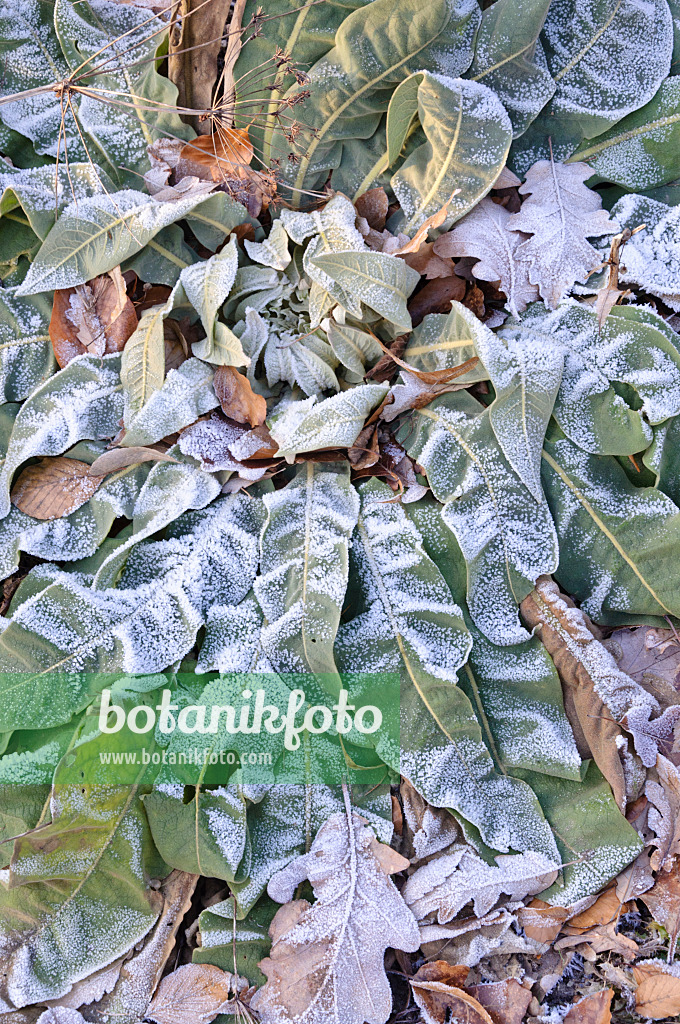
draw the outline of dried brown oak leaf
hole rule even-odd
[[[271,955],[259,964],[268,981],[256,994],[250,1004],[264,1024],[293,1019],[300,1024],[384,1024],[391,1012],[392,998],[383,963],[386,947],[412,952],[420,946],[418,925],[388,875],[404,869],[409,862],[389,847],[379,844],[363,820],[348,806],[345,814],[337,813],[330,816],[318,832],[308,853],[296,859],[269,881],[268,892],[278,903],[291,900],[298,885],[309,878],[317,901],[312,906],[305,899],[286,903],[276,914],[269,929],[272,940]]]
[[[564,1024],[611,1024],[611,1003],[614,993],[614,989],[609,988],[590,994],[581,999],[571,1007],[564,1019]]]
[[[678,937],[680,933],[680,874],[674,871],[659,873],[658,877],[652,888],[640,897],[651,913],[655,921],[667,930],[669,937],[668,962],[672,962],[675,956]]]
[[[633,975],[638,987],[635,993],[635,1008],[642,1017],[654,1020],[663,1020],[673,1018],[680,1013],[680,968],[676,965],[667,965],[658,960],[646,960],[633,967]]]
[[[90,464],[62,456],[42,458],[23,469],[12,489],[11,496],[12,503],[21,511],[38,520],[52,520],[69,515],[91,498],[105,477],[90,474]]]
[[[101,356],[107,353],[121,351],[137,326],[137,316],[133,305],[126,293],[125,283],[119,267],[96,278],[85,284],[55,291],[49,333],[57,362],[62,369],[74,358],[85,353]]]
[[[603,208],[600,195],[583,185],[592,174],[592,168],[581,162],[565,164],[549,160],[540,160],[528,170],[524,184],[518,189],[521,194],[527,196],[519,212],[510,216],[508,229],[532,235],[514,251],[515,260],[525,264],[529,281],[538,286],[541,296],[550,308],[555,308],[563,294],[578,281],[583,281],[601,262],[600,254],[586,239],[613,234],[618,226]]]
[[[428,313],[447,313],[451,311],[453,301],[460,301],[465,297],[466,287],[465,281],[455,274],[449,277],[437,278],[430,281],[411,297],[407,307],[412,319],[413,327],[417,326]]]
[[[434,253],[440,257],[475,257],[477,261],[472,268],[473,275],[480,280],[497,283],[507,299],[506,308],[515,317],[526,308],[527,304],[538,299],[538,287],[529,280],[529,264],[524,261],[518,261],[516,253],[519,246],[529,238],[528,234],[509,228],[510,212],[489,198],[485,198],[449,232],[441,236],[434,242]]]
[[[619,722],[624,715],[638,708],[649,708],[650,712],[659,710],[657,702],[631,678],[619,669],[611,653],[594,637],[587,619],[548,577],[540,577],[536,587],[521,604],[522,615],[530,627],[534,627],[552,658],[563,683],[566,710],[582,756],[592,756],[611,787],[618,805],[623,811],[626,803],[626,784],[617,744],[623,734]]]
[[[262,396],[255,393],[247,377],[232,366],[223,365],[216,368],[214,377],[213,386],[223,412],[231,419],[242,424],[249,424],[252,429],[265,423],[267,412],[266,400]]]
[[[444,961],[436,961],[422,966],[410,981],[414,999],[421,1012],[421,1017],[425,1024],[447,1024],[451,1021],[463,1021],[467,1024],[495,1024],[492,1018],[477,999],[459,986],[457,966],[451,967]],[[462,967],[466,974],[469,969]]]
[[[164,977],[144,1016],[160,1024],[209,1024],[218,1014],[235,1012],[237,995],[246,1005],[250,994],[248,981],[212,965],[206,964],[186,964]]]
[[[466,991],[480,1002],[495,1024],[521,1024],[532,998],[531,990],[525,987],[514,978],[508,978],[497,983],[468,986]]]
[[[645,787],[645,793],[651,805],[648,812],[648,824],[657,837],[651,842],[655,849],[650,860],[653,871],[671,871],[680,852],[680,770],[668,759],[659,754],[656,764],[656,770],[659,782],[648,780]]]

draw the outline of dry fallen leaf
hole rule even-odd
[[[262,396],[255,393],[247,377],[232,366],[218,366],[215,372],[213,384],[214,389],[223,411],[229,418],[243,424],[248,424],[253,428],[260,426],[265,422],[267,411],[266,401]]]
[[[425,242],[417,252],[408,254],[402,257],[407,265],[429,280],[449,277],[455,274],[455,265],[452,259],[442,257],[435,252],[435,242]]]
[[[354,203],[358,216],[363,218],[367,221],[369,228],[379,232],[384,231],[389,205],[388,198],[383,188],[379,187],[364,192]]]
[[[137,316],[133,305],[126,293],[125,282],[119,267],[106,274],[98,277],[85,284],[55,291],[49,334],[58,364],[62,369],[74,358],[85,353],[101,356],[105,354],[122,350],[126,342],[137,327]]]
[[[449,313],[453,301],[459,301],[465,297],[466,285],[463,279],[455,274],[449,277],[435,279],[429,282],[413,295],[408,304],[408,310],[411,316],[414,327],[418,325],[428,313]]]
[[[670,629],[659,629],[643,625],[639,627],[616,629],[604,643],[614,656],[620,668],[629,675],[657,699],[662,709],[680,703],[680,643],[675,632]]]
[[[519,922],[528,938],[543,943],[549,943],[556,939],[569,915],[569,911],[562,907],[553,907],[539,899],[534,899],[525,907],[519,909],[517,914]]]
[[[208,964],[186,964],[163,978],[145,1016],[159,1024],[209,1024],[219,1013],[235,1013],[235,996],[239,995],[243,1002],[247,1002],[248,981]]]
[[[294,1019],[299,1024],[384,1024],[391,1010],[392,998],[383,963],[386,947],[415,952],[421,943],[417,923],[385,871],[384,858],[389,872],[402,870],[409,862],[387,847],[381,847],[359,816],[348,807],[346,813],[331,814],[317,834],[308,853],[297,858],[270,880],[267,892],[279,902],[291,900],[299,883],[309,878],[317,900],[312,906],[305,899],[286,903],[275,916],[270,927],[272,946],[270,956],[259,964],[268,981],[255,995],[251,1005],[265,1024]]]
[[[446,1024],[451,1021],[463,1021],[467,1024],[494,1024],[494,1021],[477,999],[458,986],[455,979],[459,976],[456,967],[451,967],[444,961],[436,961],[422,966],[410,981],[415,1001],[421,1011],[421,1016],[425,1024]]]
[[[564,685],[565,705],[582,757],[592,756],[611,787],[618,806],[623,810],[626,804],[626,784],[617,744],[623,734],[618,720],[637,706],[659,709],[657,703],[632,679],[619,669],[609,651],[594,637],[587,619],[548,577],[537,580],[536,588],[521,604],[522,614],[530,627],[534,627],[552,658]]]
[[[667,966],[660,961],[644,961],[633,968],[633,974],[638,986],[635,995],[636,1009],[641,1016],[655,1020],[674,1017],[680,1013],[680,978],[677,967]]]
[[[611,1003],[614,993],[614,989],[608,988],[596,993],[587,995],[572,1006],[564,1018],[564,1024],[611,1024]]]
[[[32,517],[43,521],[56,519],[69,515],[91,498],[105,477],[92,475],[90,464],[62,456],[42,458],[22,470],[12,489],[11,500],[19,510]]]
[[[597,314],[599,328],[601,328],[604,321],[614,307],[625,295],[629,293],[629,289],[619,290],[619,276],[621,252],[625,244],[635,232],[642,229],[643,225],[632,231],[628,228],[613,237],[611,244],[609,259],[605,265],[609,266],[608,280],[604,286],[598,291],[595,306],[595,310]]]
[[[660,873],[652,888],[644,893],[640,897],[650,911],[656,922],[667,930],[669,937],[668,962],[674,959],[678,936],[680,935],[680,875],[676,872]]]
[[[399,256],[418,252],[420,248],[426,241],[429,230],[433,230],[441,226],[447,218],[449,205],[453,199],[461,190],[456,188],[444,205],[426,220],[417,231],[413,238],[396,249],[392,251],[392,255]]]
[[[655,848],[650,861],[653,871],[671,871],[676,859],[680,854],[680,770],[660,754],[655,765],[659,781],[648,780],[645,789],[645,794],[652,805],[648,813],[648,824],[653,830],[656,836],[652,843]]]
[[[616,886],[612,885],[586,910],[570,919],[563,929],[562,936],[555,943],[555,949],[571,948],[586,943],[596,954],[612,950],[627,960],[633,960],[639,951],[635,941],[617,931],[620,917],[630,908],[625,904],[621,903],[617,894]]]
[[[175,180],[190,176],[219,185],[246,207],[252,216],[257,216],[263,207],[267,207],[276,194],[276,181],[273,173],[257,171],[249,166],[254,152],[247,128],[240,129],[221,126],[218,133],[211,135],[203,135],[185,144],[180,153],[174,172]]]
[[[532,997],[531,990],[525,987],[512,977],[496,983],[468,986],[466,991],[476,999],[487,1012],[495,1024],[520,1024],[523,1020]]]
[[[115,448],[103,453],[89,468],[90,475],[101,477],[131,465],[139,464],[149,461],[158,461],[175,462],[179,461],[165,452],[151,447],[133,447],[124,448]]]

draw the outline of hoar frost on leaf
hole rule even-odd
[[[612,214],[623,228],[627,227],[631,229],[645,224],[644,230],[638,232],[627,242],[624,254],[625,269],[620,273],[620,280],[624,283],[638,285],[646,291],[660,298],[673,310],[680,312],[680,206],[670,207],[663,203],[644,196],[629,194],[620,199],[612,209]]]
[[[309,878],[317,900],[312,906],[305,900],[286,902],[273,920],[270,932],[274,940],[270,956],[260,966],[269,979],[250,1004],[265,1024],[291,1018],[303,1024],[384,1024],[390,1014],[392,998],[382,962],[387,946],[413,952],[421,943],[415,919],[388,876],[406,867],[409,862],[388,847],[381,847],[359,816],[348,808],[346,814],[333,814],[318,832],[309,852],[273,876],[268,886],[269,894],[280,902],[291,901],[298,883]]]

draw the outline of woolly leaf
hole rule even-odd
[[[278,454],[292,462],[297,453],[335,447],[351,447],[372,410],[381,402],[389,389],[388,385],[365,384],[319,402],[312,398],[287,405],[283,411],[274,416],[270,424],[270,432],[279,449]]]
[[[398,257],[376,252],[335,252],[317,255],[310,261],[340,287],[345,295],[352,295],[400,329],[411,330],[411,319],[406,306],[407,300],[421,276]]]
[[[4,402],[14,402],[22,400],[54,373],[56,365],[48,330],[52,309],[52,303],[44,296],[27,299],[17,298],[12,289],[0,289],[0,394]]]
[[[170,371],[159,389],[153,392],[148,400],[131,421],[120,443],[124,446],[137,446],[151,444],[181,429],[220,404],[212,387],[214,372],[210,366],[196,358],[189,358],[176,369]]]
[[[616,217],[622,228],[634,228],[644,224],[644,229],[636,233],[627,243],[625,251],[625,269],[620,275],[620,282],[638,285],[651,294],[659,297],[672,309],[680,312],[680,244],[678,240],[678,225],[680,221],[680,205],[672,207],[652,199],[634,194],[623,197],[612,209],[612,216]]]

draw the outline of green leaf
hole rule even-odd
[[[668,74],[673,42],[672,21],[666,0],[653,0],[649,5],[643,0],[552,0],[541,37],[550,73],[557,87],[553,98],[523,137],[514,145],[511,163],[517,173],[524,173],[536,160],[550,158],[549,137],[552,141],[552,152],[556,161],[569,157],[584,138],[593,138],[650,101]]]
[[[401,752],[393,750],[389,742],[377,746],[377,753],[409,779],[416,788],[432,805],[454,808],[479,829],[486,844],[499,851],[535,849],[555,858],[554,840],[530,789],[495,771],[470,702],[457,683],[457,675],[470,650],[471,637],[442,575],[423,550],[420,535],[399,504],[393,503],[390,488],[374,480],[360,487],[361,510],[351,555],[362,590],[360,604],[365,610],[339,628],[335,657],[342,672],[352,673],[360,664],[362,672],[399,672],[401,680]]]
[[[565,359],[561,385],[554,408],[554,416],[564,432],[583,449],[592,453],[626,455],[644,451],[653,436],[648,423],[656,424],[680,412],[680,342],[661,318],[650,310],[632,306],[615,306],[599,329],[595,310],[572,302],[547,315],[539,303],[528,309],[519,328],[501,328],[501,337],[518,340],[535,333],[535,345],[562,349]],[[632,408],[616,391],[614,384],[628,385],[639,395],[641,409]]]
[[[456,602],[460,603],[473,641],[468,661],[460,671],[460,685],[470,700],[481,728],[483,738],[499,772],[514,775],[514,768],[529,768],[533,771],[579,781],[581,761],[564,708],[561,683],[551,659],[542,643],[534,637],[520,644],[504,648],[490,643],[472,623],[465,609],[465,598],[467,569],[457,541],[440,516],[436,502],[431,497],[406,505],[408,516],[416,525],[422,537],[424,549],[443,575]]]
[[[328,322],[327,334],[328,340],[336,356],[345,367],[362,378],[366,371],[366,364],[375,362],[382,356],[382,350],[375,338],[361,330],[346,324],[338,324],[333,319]]]
[[[489,416],[495,436],[512,468],[539,503],[543,500],[541,481],[541,452],[547,426],[551,415],[562,377],[564,354],[559,348],[546,345],[544,339],[533,337],[529,334],[507,339],[506,343],[490,331],[481,332],[477,341],[477,350],[494,387],[495,398],[489,408]]]
[[[534,772],[515,770],[515,774],[526,781],[536,793],[549,823],[553,830],[563,866],[561,876],[551,887],[539,894],[541,899],[555,906],[569,906],[601,889],[635,859],[642,847],[640,837],[616,806],[610,787],[592,760],[584,780],[579,783]]]
[[[125,423],[129,426],[131,422],[150,399],[152,395],[162,387],[165,375],[164,319],[172,307],[173,294],[166,303],[151,308],[144,311],[137,327],[126,343],[121,360],[121,380],[125,394]]]
[[[148,825],[135,787],[62,786],[52,797],[52,823],[16,841],[10,887],[0,890],[0,941],[4,970],[1,995],[18,1007],[62,996],[77,982],[127,953],[153,926],[163,901],[148,885],[148,879],[164,871],[153,845]]]
[[[246,804],[238,786],[221,786],[215,789],[204,789],[199,779],[192,801],[184,802],[184,785],[164,783],[143,798],[144,807],[148,818],[154,842],[165,862],[174,868],[196,874],[233,881],[236,875],[246,848]]]
[[[295,477],[286,486],[262,497],[268,514],[261,538],[261,574],[255,582],[255,593],[267,620],[262,639],[264,650],[275,671],[311,673],[328,678],[327,688],[340,687],[333,655],[333,646],[340,620],[348,579],[348,554],[350,538],[357,521],[359,506],[357,495],[350,482],[349,464],[316,464],[309,462],[299,467]]]
[[[239,340],[227,326],[217,320],[218,313],[233,286],[238,265],[238,251],[235,236],[232,236],[221,252],[182,271],[180,278],[180,284],[190,303],[199,314],[207,338],[193,344],[192,349],[194,355],[213,364],[239,366],[245,365],[247,361]]]
[[[511,125],[505,109],[494,93],[481,83],[423,72],[418,90],[418,116],[427,141],[412,152],[391,179],[391,186],[401,206],[406,222],[401,229],[410,234],[450,201],[446,226],[465,215],[491,188],[505,163],[512,137]]]
[[[314,397],[288,404],[279,415],[275,413],[270,423],[270,432],[279,448],[278,454],[291,462],[298,453],[334,447],[351,447],[361,430],[367,417],[386,395],[389,389],[388,385],[364,384],[317,403]]]
[[[290,262],[291,258],[288,248],[288,237],[280,220],[276,220],[272,225],[269,236],[262,242],[256,242],[245,238],[244,245],[250,259],[257,263],[267,266],[279,271],[284,271]]]
[[[399,328],[411,330],[411,319],[406,306],[407,299],[420,280],[420,275],[398,257],[376,252],[334,252],[314,256],[311,263],[338,284],[345,294],[350,294]]]
[[[25,399],[37,387],[47,380],[55,371],[56,363],[48,331],[52,308],[51,300],[44,296],[27,299],[16,298],[13,290],[0,288],[0,395],[4,402],[15,402]]]
[[[262,503],[240,495],[214,501],[208,508],[184,514],[166,529],[166,540],[141,542],[130,550],[117,587],[99,590],[92,589],[89,580],[48,565],[33,571],[32,580],[42,587],[20,604],[0,638],[0,721],[12,728],[45,727],[67,721],[74,712],[87,705],[106,682],[102,672],[122,671],[140,675],[157,673],[185,656],[191,649],[219,589],[236,605],[251,589],[258,561],[258,536],[262,521]]]
[[[419,325],[412,331],[403,359],[417,368],[428,372],[456,367],[478,355],[477,342],[488,330],[474,314],[459,302],[452,301],[449,314],[427,314]],[[472,383],[479,380],[487,379],[488,375],[481,361],[462,377],[456,380]]]
[[[182,271],[198,261],[197,253],[187,245],[182,228],[176,224],[171,224],[160,231],[135,255],[125,260],[122,265],[122,271],[133,270],[143,282],[159,284],[174,287]]]
[[[212,367],[195,358],[188,358],[176,369],[170,370],[161,387],[155,391],[131,421],[120,444],[129,447],[149,445],[179,430],[220,404],[212,387],[214,373]]]
[[[237,225],[245,223],[254,223],[257,228],[257,222],[250,217],[245,207],[223,192],[218,192],[208,197],[206,201],[189,214],[186,219],[191,229],[200,243],[210,250],[214,252]],[[253,41],[249,40],[249,47]]]
[[[77,200],[82,200],[105,191],[115,191],[114,184],[105,172],[91,163],[69,162],[68,167],[52,165],[26,169],[7,167],[0,171],[0,187],[2,194],[0,201],[0,214],[4,216],[20,208],[37,236],[43,241],[53,226],[57,217],[66,206]]]
[[[122,387],[119,376],[120,355],[116,353],[102,357],[85,355],[74,358],[66,367],[35,389],[17,414],[8,446],[6,458],[0,473],[0,516],[6,516],[10,508],[9,491],[14,471],[30,457],[61,454],[83,438],[106,439],[113,437],[118,431],[123,409]]]
[[[393,165],[399,156],[410,132],[412,126],[417,117],[419,108],[418,99],[419,88],[423,79],[423,73],[416,73],[400,83],[394,91],[390,100],[386,120],[386,141],[387,145],[384,170]]]
[[[654,436],[652,444],[643,456],[643,464],[655,474],[655,486],[670,498],[676,505],[680,506],[680,467],[678,463],[678,456],[680,452],[680,417],[676,416],[654,428]]]
[[[670,78],[662,83],[654,98],[644,106],[625,117],[607,132],[581,145],[572,158],[589,164],[601,178],[621,185],[631,190],[640,191],[669,183],[680,177],[680,79]]]
[[[464,72],[471,62],[473,38],[480,19],[479,8],[469,0],[432,0],[426,6],[415,0],[376,0],[351,14],[342,23],[336,34],[334,48],[311,69],[309,82],[303,86],[312,92],[300,112],[299,120],[315,133],[304,130],[295,148],[300,160],[288,174],[294,189],[315,188],[325,179],[328,170],[341,161],[341,141],[347,138],[366,138],[372,135],[388,106],[392,91],[412,72],[424,69],[454,77]],[[278,134],[279,143],[272,146],[272,155],[286,162],[288,147]],[[295,86],[290,93],[299,91]]]
[[[476,38],[474,60],[466,75],[471,80],[481,82],[496,93],[510,116],[515,137],[522,134],[555,92],[555,85],[548,70],[539,37],[551,0],[497,0],[483,11],[481,24]]]
[[[596,622],[613,625],[647,621],[652,617],[680,614],[680,579],[676,561],[667,557],[680,538],[680,512],[670,499],[654,488],[636,488],[612,457],[588,455],[566,438],[558,438],[545,443],[543,476],[545,491],[556,525],[560,546],[560,561],[556,575],[561,585]]]
[[[69,205],[47,237],[17,294],[26,295],[81,284],[112,269],[139,251],[163,228],[184,217],[210,197],[205,194],[189,195],[176,201],[158,202],[144,193],[126,190],[112,195],[98,195]]]
[[[475,624],[492,641],[503,646],[520,642],[529,637],[519,622],[516,607],[532,588],[539,575],[552,573],[557,564],[557,539],[546,503],[537,504],[530,492],[511,469],[493,433],[489,410],[484,410],[467,392],[461,391],[437,399],[428,406],[415,412],[397,435],[412,457],[425,467],[432,492],[445,505],[442,515],[445,523],[455,534],[468,566],[467,603]]]
[[[202,944],[193,951],[192,963],[210,964],[248,979],[250,984],[260,985],[265,983],[266,979],[259,969],[258,964],[270,952],[269,926],[274,915],[281,906],[265,895],[234,928],[234,900],[230,898],[215,904],[200,914],[199,925]]]

